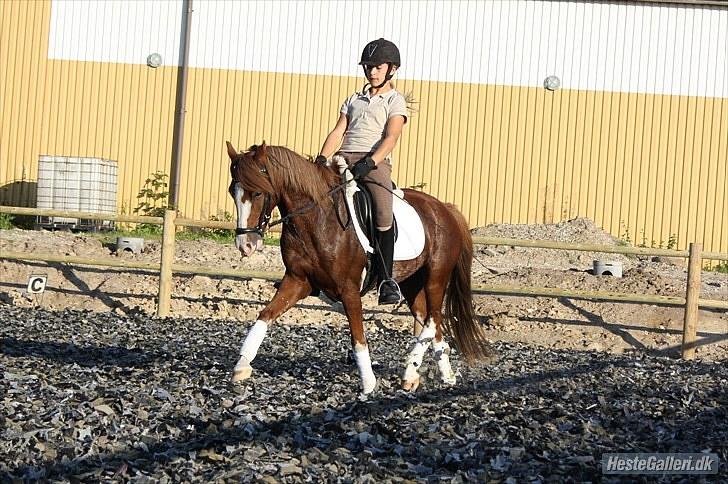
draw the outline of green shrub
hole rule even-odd
[[[175,208],[169,205],[168,199],[169,195],[167,179],[168,175],[162,171],[157,171],[147,178],[144,185],[137,195],[138,205],[133,209],[133,213],[144,216],[163,217],[166,210]],[[158,235],[162,233],[162,226],[155,224],[139,224],[133,232],[138,235],[142,236],[147,235]]]
[[[728,274],[728,261],[724,261],[710,267],[711,266],[709,266],[704,269],[708,270],[723,273]]]
[[[14,228],[14,226],[12,222],[12,216],[8,214],[2,213],[0,213],[0,229],[3,230],[8,230]]]
[[[0,213],[0,229],[5,230],[16,228],[29,230],[34,228],[36,217],[29,215],[15,215]]]

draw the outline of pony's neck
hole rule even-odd
[[[276,182],[281,208],[289,212],[299,209],[304,205],[313,201],[324,202],[328,192],[335,182],[334,173],[329,169],[313,163],[307,159],[286,148],[271,146],[268,150],[268,157],[271,162],[270,171],[275,170]]]

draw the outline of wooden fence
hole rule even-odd
[[[702,259],[728,261],[728,253],[703,252],[701,243],[691,243],[688,251],[662,249],[565,243],[546,241],[482,237],[473,237],[474,244],[555,249],[636,255],[689,258],[686,297],[678,297],[569,290],[540,287],[523,287],[484,285],[472,285],[473,293],[549,297],[564,297],[602,301],[611,301],[683,306],[685,310],[684,315],[682,354],[683,359],[694,358],[699,307],[723,309],[728,309],[728,301],[699,299]],[[159,271],[158,316],[165,317],[169,315],[173,273],[183,273],[277,280],[283,277],[283,273],[277,272],[236,270],[177,264],[173,263],[175,248],[175,229],[180,226],[226,229],[235,229],[233,222],[203,221],[176,217],[176,211],[168,210],[163,217],[151,217],[35,209],[31,208],[0,206],[0,212],[15,215],[54,216],[72,218],[106,220],[121,222],[159,224],[163,225],[161,263],[123,261],[110,258],[94,259],[75,256],[62,256],[50,254],[6,252],[0,253],[0,259],[28,260],[99,266],[130,268]]]

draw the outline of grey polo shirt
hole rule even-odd
[[[395,115],[402,115],[407,121],[407,109],[404,95],[393,89],[382,94],[378,94],[372,97],[366,92],[355,93],[345,100],[341,107],[340,112],[348,117],[348,125],[340,150],[347,152],[367,152],[374,151],[383,138],[386,124],[389,118]]]

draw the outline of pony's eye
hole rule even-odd
[[[254,198],[257,198],[261,196],[263,194],[260,192],[254,192],[253,195]]]

